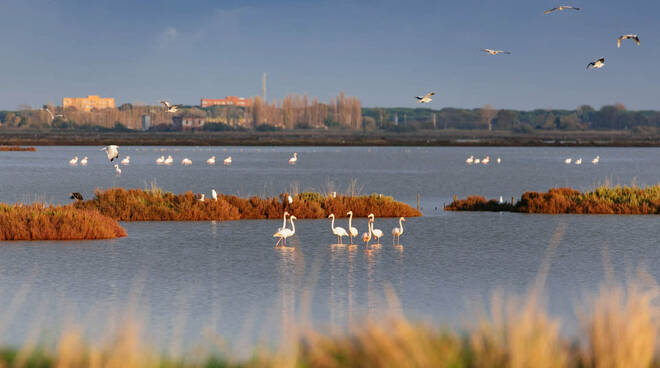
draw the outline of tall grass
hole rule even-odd
[[[632,186],[628,187],[622,186],[610,187],[602,186],[588,192],[583,193],[570,188],[555,188],[543,193],[533,192],[527,192],[522,195],[520,200],[514,204],[508,203],[498,204],[497,200],[487,200],[483,197],[470,196],[466,199],[456,200],[446,206],[444,210],[455,211],[503,211],[527,213],[562,214],[660,214],[660,184],[655,186],[639,187]]]
[[[209,198],[201,202],[198,196],[191,192],[176,195],[156,188],[148,189],[116,189],[96,190],[94,199],[73,204],[76,208],[96,210],[105,215],[121,221],[187,221],[261,219],[273,219],[280,218],[285,210],[300,219],[318,219],[327,217],[330,213],[334,213],[339,217],[345,216],[347,212],[352,210],[357,217],[365,217],[372,212],[379,217],[410,217],[421,216],[421,213],[404,203],[395,201],[392,197],[375,194],[368,196],[348,196],[338,195],[334,198],[316,193],[304,192],[292,196],[293,202],[289,204],[287,193],[271,198],[261,198],[257,197],[245,198],[219,194],[217,202]]]
[[[0,146],[0,152],[7,151],[24,151],[35,152],[38,150],[34,147],[30,147],[12,146]]]
[[[37,203],[30,205],[18,204],[14,205],[0,204],[0,240],[81,240],[108,239],[126,236],[125,230],[113,219],[92,210],[77,209],[69,206],[47,206]]]

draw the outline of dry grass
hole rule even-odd
[[[395,201],[390,197],[375,194],[370,196],[345,196],[339,195],[335,198],[315,193],[304,192],[293,196],[293,203],[289,203],[287,193],[274,198],[261,198],[257,197],[245,198],[220,194],[217,201],[208,198],[203,202],[199,200],[199,196],[191,192],[177,195],[155,188],[150,189],[119,189],[97,190],[95,198],[84,202],[74,203],[75,207],[98,211],[105,215],[121,221],[196,221],[219,220],[260,219],[279,219],[285,210],[300,219],[315,219],[326,218],[330,213],[334,213],[339,217],[343,217],[351,209],[356,217],[366,217],[370,212],[379,217],[412,217],[421,216],[421,213],[404,203]]]
[[[47,206],[38,204],[26,205],[18,204],[14,205],[0,204],[0,240],[81,240],[108,239],[126,236],[125,230],[113,219],[91,210],[76,209],[69,206]]]
[[[0,152],[7,151],[24,151],[35,152],[38,150],[34,147],[29,147],[11,146],[0,146]]]

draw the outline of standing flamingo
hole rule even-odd
[[[379,229],[373,229],[373,224],[372,225],[372,230],[373,236],[377,239],[378,243],[379,245],[380,243],[380,238],[385,234]],[[372,223],[376,223],[375,222],[375,217],[373,213],[368,215],[371,219]]]
[[[225,166],[230,166],[232,163],[232,158],[231,156],[227,156],[229,157],[225,158],[223,162]]]
[[[207,164],[210,165],[215,165],[216,160],[216,156],[211,156],[210,158],[206,160]]]
[[[291,165],[295,165],[297,162],[297,152],[294,152],[294,153],[293,157],[290,158],[288,162]]]
[[[353,237],[357,237],[359,234],[358,228],[352,227],[352,221],[353,213],[354,212],[350,211],[346,214],[349,215],[349,224],[348,228],[351,245],[354,242],[352,241]]]
[[[116,164],[114,165],[117,176],[120,176],[122,171],[119,167],[119,166],[120,165]]]
[[[68,162],[72,166],[76,166],[78,163],[78,156],[76,156]]]
[[[86,155],[80,162],[80,163],[82,166],[86,166],[88,162],[88,158]]]
[[[331,226],[332,231],[334,235],[338,237],[339,244],[343,244],[342,241],[342,237],[347,236],[348,236],[348,234],[344,228],[340,227],[336,227],[334,226],[335,218],[335,214],[331,214],[327,217],[332,219]]]
[[[284,246],[286,246],[286,239],[289,237],[293,236],[295,233],[295,226],[293,221],[297,219],[294,215],[290,217],[290,222],[292,227],[293,228],[289,229],[285,227],[278,231],[272,236],[280,238],[276,244],[277,247],[281,241],[284,240]]]
[[[278,228],[278,231],[282,231],[281,230],[286,228],[286,219],[289,214],[287,211],[285,211],[283,217],[283,223],[282,227]]]
[[[362,239],[365,243],[366,246],[368,246],[370,241],[372,237],[372,233],[371,229],[372,229],[371,225],[372,223],[371,218],[368,223],[368,231],[367,233],[363,233],[362,238]]]
[[[401,235],[403,234],[404,230],[402,222],[404,222],[407,220],[403,217],[402,216],[399,220],[399,227],[397,227],[393,228],[392,232],[393,238],[393,246],[394,244],[394,240],[396,236],[396,240],[397,238],[396,244],[399,245],[399,240]]]

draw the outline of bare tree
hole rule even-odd
[[[481,111],[482,121],[488,126],[488,130],[492,132],[492,122],[494,118],[497,114],[497,110],[491,105],[487,104],[482,107]]]

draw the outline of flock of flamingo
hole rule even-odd
[[[490,162],[490,156],[487,156],[482,159],[473,155],[472,155],[466,159],[465,163],[469,165],[476,164],[474,165],[479,164],[488,165]],[[499,164],[502,162],[502,159],[499,157],[496,158],[496,163]]]
[[[572,163],[576,165],[581,165],[583,160],[582,159],[581,157],[578,158],[573,161],[573,159],[569,157],[570,158],[566,158],[564,161],[565,164],[569,165]],[[596,156],[596,157],[591,160],[591,161],[593,165],[597,165],[599,163],[600,157],[601,156]]]
[[[331,214],[327,217],[331,219],[331,228],[333,235],[337,237],[338,245],[343,245],[342,241],[343,237],[349,237],[351,246],[353,243],[353,237],[357,238],[359,234],[358,229],[352,225],[353,212],[349,211],[346,215],[349,216],[348,223],[348,231],[342,227],[335,226],[335,213]],[[285,211],[283,217],[283,224],[272,236],[279,239],[275,246],[286,246],[287,238],[291,237],[296,234],[294,221],[298,218],[292,215],[289,218],[291,228],[287,228],[287,218],[290,214]],[[374,229],[375,215],[372,213],[368,215],[368,231],[362,234],[362,240],[366,246],[370,246],[369,243],[374,237],[377,241],[377,245],[380,245],[380,240],[384,234],[382,230],[378,229]],[[399,217],[399,226],[392,229],[393,245],[400,246],[400,238],[404,231],[403,223],[407,220],[403,217]]]

